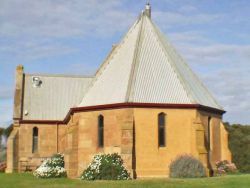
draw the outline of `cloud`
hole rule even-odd
[[[13,98],[14,93],[14,89],[11,87],[6,86],[2,86],[0,89],[0,99],[4,99],[4,100]]]
[[[0,127],[6,127],[10,125],[12,117],[13,109],[13,101],[11,99],[5,100],[0,99],[1,108],[0,109],[1,118],[0,119]]]
[[[74,63],[69,66],[71,67],[68,67],[67,72],[67,73],[72,74],[72,72],[77,75],[93,76],[98,68],[98,67],[96,64],[95,66],[90,64],[80,63]]]
[[[31,38],[25,39],[17,38],[19,39],[14,39],[15,41],[11,40],[7,41],[0,46],[0,55],[3,54],[2,57],[6,56],[12,59],[12,58],[22,60],[28,60],[30,61],[38,59],[47,58],[54,56],[66,55],[79,50],[73,46],[65,44],[63,42],[51,39],[52,40],[41,38],[37,39]]]
[[[41,59],[53,56],[55,57],[74,53],[80,49],[75,48],[75,44],[68,42],[74,40],[79,43],[90,37],[101,38],[111,37],[115,34],[126,30],[136,18],[136,14],[128,12],[124,10],[121,1],[112,0],[106,1],[94,0],[76,1],[78,0],[66,1],[54,1],[46,0],[42,1],[26,0],[21,1],[17,0],[2,0],[0,8],[0,40],[1,44],[0,51],[0,56],[21,61]]]
[[[199,76],[215,97],[217,100],[224,108],[227,112],[225,116],[225,120],[236,123],[249,123],[249,116],[246,114],[250,114],[250,78],[249,76],[250,68],[249,64],[250,60],[250,45],[240,44],[227,44],[215,42],[203,36],[202,33],[196,32],[178,32],[176,33],[171,33],[170,35],[173,42],[182,56],[186,59],[188,63]]]
[[[241,45],[223,44],[213,43],[215,44],[201,45],[197,45],[183,44],[179,47],[183,50],[186,57],[188,59],[192,62],[202,65],[214,64],[214,66],[223,66],[236,66],[243,65],[241,64],[247,65],[249,60],[250,60],[249,56],[250,52],[250,45]]]
[[[153,18],[161,25],[164,30],[167,29],[179,26],[186,26],[202,24],[202,25],[205,24],[218,22],[225,16],[222,14],[209,14],[201,13],[189,14],[185,14],[177,12],[173,12],[167,11],[168,12],[162,11],[155,11],[153,15]]]
[[[178,10],[179,12],[184,13],[189,13],[189,14],[193,12],[196,12],[197,10],[198,9],[194,6],[190,5],[185,5],[181,6]]]
[[[214,74],[212,74],[203,78],[211,89],[219,101],[224,107],[227,112],[225,116],[226,120],[236,123],[242,123],[249,124],[249,118],[250,110],[250,100],[249,102],[250,94],[250,80],[248,75],[249,69],[244,71],[244,67],[237,67],[218,71]]]
[[[188,44],[192,43],[193,44],[213,44],[211,40],[205,37],[198,31],[186,31],[182,32],[175,32],[167,33],[168,39],[179,46],[182,46],[183,44],[183,48],[188,42]]]
[[[123,30],[132,20],[133,14],[121,9],[121,2],[113,0],[107,1],[88,0],[82,1],[57,1],[59,0],[51,1],[47,0],[43,1],[23,0],[24,1],[14,0],[2,0],[0,13],[1,19],[1,29],[0,34],[3,36],[26,36],[51,37],[76,37],[95,34],[100,31],[102,35],[110,35],[115,32]]]

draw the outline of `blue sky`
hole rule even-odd
[[[146,1],[139,0],[135,1],[123,0],[42,0],[0,0],[0,126],[7,126],[12,118],[14,79],[15,67],[19,64],[23,64],[27,73],[46,73],[88,75],[93,74],[112,47],[112,44],[118,43],[121,38],[136,19],[144,6]],[[152,18],[195,72],[203,81],[227,112],[223,119],[232,123],[250,124],[250,79],[248,75],[250,71],[250,0],[162,0],[151,0],[152,10]]]

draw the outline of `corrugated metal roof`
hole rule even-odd
[[[154,103],[192,104],[199,104],[219,109],[222,109],[215,100],[202,83],[178,54],[168,41],[145,14],[142,14],[131,28],[122,41],[111,53],[96,75],[91,85],[90,85],[79,106],[89,106],[107,104],[129,102]]]
[[[58,75],[31,75],[25,74],[24,94],[23,107],[23,120],[63,120],[71,107],[75,107],[81,100],[87,88],[91,82],[93,78],[89,77],[68,76]],[[34,87],[32,82],[33,77],[39,77],[41,83],[40,87]]]
[[[155,31],[158,35],[159,39],[164,47],[164,51],[168,54],[167,55],[171,60],[170,62],[173,66],[175,70],[176,74],[178,74],[180,79],[183,84],[185,91],[187,92],[190,99],[192,103],[199,104],[219,109],[223,109],[217,102],[206,87],[204,85],[197,75],[192,71],[188,65],[184,60],[177,52],[175,49],[167,39],[151,21],[152,20],[149,20],[153,26],[155,30]]]
[[[187,104],[191,103],[191,102],[180,81],[177,74],[175,73],[175,69],[169,61],[171,61],[166,55],[162,46],[147,16],[142,19],[143,24],[140,43],[141,44],[137,47],[141,50],[138,54],[136,63],[137,63],[136,69],[133,77],[132,87],[130,95],[129,102],[155,103],[183,103]]]
[[[118,46],[114,49],[112,53],[109,57],[104,63],[98,71],[92,83],[84,97],[80,106],[88,106],[106,104],[118,103],[125,100],[128,85],[128,81],[130,76],[130,72],[132,67],[133,58],[139,31],[141,26],[136,22],[129,31]]]

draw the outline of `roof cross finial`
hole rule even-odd
[[[144,10],[146,16],[147,15],[150,19],[151,17],[151,6],[149,2],[150,1],[148,1],[145,6],[145,12]]]

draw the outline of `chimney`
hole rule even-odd
[[[24,71],[23,72],[24,68],[23,65],[19,65],[16,67],[15,80],[15,85],[14,102],[14,106],[13,119],[20,119],[22,116],[22,101],[23,93]]]
[[[151,17],[151,6],[149,2],[145,5],[145,12],[144,10],[145,15],[147,15],[150,19]]]

